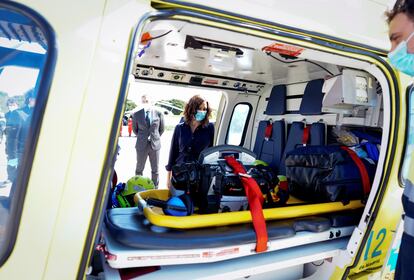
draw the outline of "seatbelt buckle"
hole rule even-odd
[[[247,178],[251,178],[252,176],[246,173],[238,173],[239,176]]]
[[[271,120],[270,118],[267,125],[266,124],[264,139],[266,140],[264,141],[269,141],[271,136],[272,136],[273,124],[272,118]]]

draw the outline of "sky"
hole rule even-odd
[[[4,92],[8,94],[8,96],[16,96],[25,94],[28,90],[34,87],[35,85],[39,70],[37,69],[14,66],[8,66],[4,67],[0,66],[0,92]],[[39,44],[26,42],[13,39],[10,40],[5,38],[0,38],[0,43],[1,47],[8,48],[11,50],[17,50],[34,53],[43,54],[46,52]],[[13,52],[10,54],[13,55]]]
[[[9,97],[13,96],[22,95],[26,93],[27,91],[35,86],[36,81],[39,70],[35,69],[12,66],[8,66],[1,72],[0,79],[0,92],[4,92],[8,94]]]

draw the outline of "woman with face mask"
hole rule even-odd
[[[166,168],[168,173],[167,183],[170,188],[170,183],[172,166],[187,162],[197,161],[200,154],[204,149],[212,146],[214,137],[214,127],[212,123],[209,123],[209,119],[211,114],[211,109],[207,101],[199,95],[194,95],[186,105],[184,111],[184,122],[179,124],[175,128],[170,149],[169,160]]]

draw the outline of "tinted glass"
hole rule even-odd
[[[243,144],[241,142],[243,138],[243,133],[244,133],[248,118],[250,109],[250,106],[246,104],[238,104],[234,109],[231,120],[228,133],[227,135],[226,144],[235,145],[239,145]]]
[[[32,160],[42,113],[40,109],[44,108],[46,91],[50,85],[50,76],[54,63],[55,51],[50,51],[51,29],[37,13],[19,4],[9,2],[0,4],[0,264],[4,261],[14,245],[26,186]],[[38,97],[42,97],[41,103]]]

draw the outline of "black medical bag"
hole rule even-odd
[[[346,201],[358,199],[364,199],[368,194],[364,192],[363,177],[369,177],[364,180],[369,180],[369,189],[371,185],[375,174],[376,165],[369,160],[362,158],[355,159],[355,153],[351,156],[352,151],[345,147],[341,146],[304,146],[287,153],[286,160],[286,173],[289,183],[289,193],[293,196],[306,201],[322,202],[341,201]],[[360,172],[365,172],[366,176],[362,176]],[[364,169],[367,171],[360,171]]]
[[[175,189],[184,191],[191,196],[195,206],[198,207],[199,213],[212,213],[232,211],[247,210],[248,204],[244,188],[238,174],[234,174],[231,169],[225,162],[225,160],[220,160],[215,164],[209,164],[187,163],[173,166],[171,183]],[[248,174],[254,178],[258,184],[263,194],[266,195],[278,184],[278,178],[274,173],[270,167],[260,166],[245,166]]]

